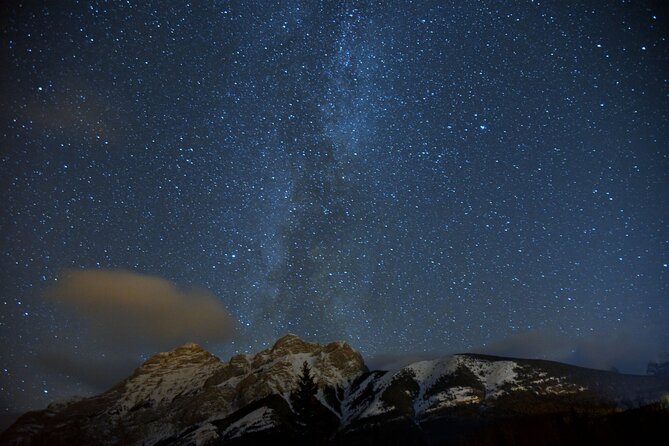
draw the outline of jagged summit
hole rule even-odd
[[[293,353],[306,352],[312,350],[319,345],[315,343],[310,343],[303,340],[295,334],[289,333],[278,339],[273,345],[270,350],[273,352],[286,353]]]
[[[269,350],[272,354],[277,355],[307,353],[311,353],[322,350],[325,352],[330,353],[339,350],[350,352],[354,352],[353,348],[344,341],[334,341],[327,344],[321,344],[314,342],[309,342],[302,339],[297,335],[292,333],[288,333],[277,340]],[[258,353],[262,354],[263,352]]]
[[[294,333],[287,333],[278,339],[270,349],[271,352],[286,353],[300,353],[313,351],[323,349],[328,352],[331,352],[339,349],[351,351],[355,350],[345,341],[335,341],[324,344],[320,344],[316,342],[309,342],[304,340]]]
[[[196,343],[192,342],[188,342],[178,346],[167,351],[157,353],[148,359],[159,357],[173,357],[182,355],[195,354],[208,353],[203,347]]]
[[[297,334],[291,333],[289,332],[284,335],[275,341],[274,345],[281,344],[281,343],[295,339],[300,341],[302,340]]]
[[[199,344],[192,342],[188,342],[172,350],[179,350],[198,351],[204,351],[204,348],[199,345]]]
[[[139,369],[150,367],[155,367],[156,364],[162,364],[172,362],[176,363],[183,362],[201,362],[220,361],[216,357],[197,344],[192,342],[188,342],[173,349],[168,351],[155,354],[148,359],[141,365]]]

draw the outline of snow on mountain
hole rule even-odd
[[[222,419],[248,404],[274,394],[280,394],[289,404],[289,394],[293,390],[303,362],[308,361],[320,387],[343,387],[366,370],[362,357],[344,342],[335,342],[325,345],[303,341],[295,335],[289,334],[278,340],[273,346],[254,355],[237,355],[225,363],[195,344],[190,343],[166,352],[156,354],[143,364],[128,378],[101,395],[50,406],[47,410],[29,413],[20,418],[3,436],[3,444],[22,444],[26,440],[34,439],[38,443],[46,436],[58,436],[65,445],[70,440],[79,444],[85,437],[95,444],[145,444],[178,435],[194,426],[201,426],[194,430],[206,438],[212,437],[211,428],[206,427],[209,421]],[[237,429],[256,429],[256,423],[242,424]],[[112,426],[123,426],[119,430]]]
[[[485,361],[465,355],[457,355],[440,359],[417,362],[382,376],[371,376],[360,384],[357,390],[350,394],[345,404],[345,423],[358,419],[378,416],[398,409],[396,399],[392,394],[397,386],[403,389],[394,393],[402,392],[413,402],[408,406],[411,410],[411,415],[419,418],[442,407],[447,407],[462,404],[479,403],[482,399],[478,388],[483,387],[483,394],[488,398],[493,398],[501,394],[503,386],[515,382],[517,364],[512,361]],[[463,369],[473,377],[469,386],[445,385],[438,391],[439,383],[443,384],[451,377],[456,377]],[[361,404],[360,399],[364,393],[372,394],[373,398]],[[358,408],[351,407],[358,404]]]
[[[238,355],[232,358],[228,364],[210,378],[207,384],[232,390],[242,406],[271,394],[278,394],[283,396],[290,405],[289,394],[294,389],[296,378],[301,372],[303,362],[308,363],[320,387],[343,387],[366,370],[362,356],[344,342],[335,342],[325,345],[306,342],[295,335],[289,334],[279,339],[273,346],[254,355]]]
[[[207,379],[223,367],[220,360],[193,343],[189,343],[168,352],[156,354],[135,371],[132,376],[122,383],[123,389],[115,404],[110,408],[110,412],[119,415],[143,406],[158,406],[171,403],[175,398],[195,394],[203,387]]]
[[[124,444],[205,445],[223,441],[242,441],[245,435],[267,435],[299,429],[300,424],[292,410],[290,393],[294,390],[303,362],[307,362],[318,385],[319,417],[339,436],[375,425],[405,420],[416,426],[446,417],[488,417],[553,413],[580,407],[607,407],[612,410],[660,401],[669,393],[669,378],[632,376],[592,370],[546,361],[501,358],[483,355],[463,354],[414,363],[393,371],[368,371],[360,354],[342,341],[324,345],[307,342],[294,335],[286,335],[269,348],[252,355],[236,355],[225,363],[193,343],[151,357],[125,380],[101,395],[52,404],[45,410],[25,414],[0,437],[0,444],[17,445]]]
[[[248,414],[247,415],[228,426],[222,434],[222,437],[227,439],[236,438],[246,434],[269,429],[276,426],[279,422],[275,413],[272,409],[265,407],[261,407]]]
[[[547,361],[531,360],[515,360],[482,355],[460,354],[434,360],[417,362],[390,372],[374,372],[357,381],[347,390],[345,399],[342,404],[342,424],[356,427],[368,419],[372,421],[405,418],[420,420],[442,416],[457,408],[472,406],[484,411],[495,410],[517,412],[540,412],[581,405],[606,404],[625,408],[660,400],[669,383],[650,380],[646,377],[613,374],[608,372],[585,369]]]

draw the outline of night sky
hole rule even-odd
[[[0,387],[2,410],[10,413],[43,406],[56,398],[102,391],[159,348],[170,348],[193,337],[222,358],[263,348],[288,331],[314,341],[346,340],[368,357],[386,360],[436,353],[479,351],[550,358],[578,364],[643,373],[647,361],[669,349],[669,16],[661,1],[593,1],[257,2],[175,2],[133,1],[49,2],[48,6],[2,2],[0,64],[0,186],[2,190],[0,280]],[[117,343],[104,316],[120,321],[148,284],[175,296],[163,319],[145,324],[137,311],[138,332]],[[183,321],[196,300],[200,315],[219,311],[223,335]],[[67,290],[89,290],[67,274],[89,278],[102,308],[73,301]],[[92,371],[82,374],[82,366],[118,370],[107,377]],[[157,330],[174,324],[185,329],[165,336]],[[117,296],[138,283],[130,299]]]

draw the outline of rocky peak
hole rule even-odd
[[[114,390],[120,391],[121,395],[113,409],[118,413],[123,413],[140,405],[150,406],[170,403],[176,396],[186,393],[196,393],[200,391],[208,378],[224,365],[219,359],[195,343],[188,343],[169,351],[156,354],[150,358],[134,371],[132,375],[117,386]]]
[[[220,360],[197,344],[191,342],[177,347],[166,352],[161,352],[152,356],[140,366],[138,370],[155,368],[156,367],[164,367],[170,365],[177,365],[181,363],[191,363],[195,362],[199,363],[218,362]]]
[[[190,355],[195,354],[208,353],[204,348],[197,344],[192,342],[189,342],[182,345],[176,347],[166,352],[161,352],[154,355],[154,357],[172,357],[184,355]]]
[[[184,344],[173,349],[173,351],[191,351],[200,352],[205,351],[200,345],[193,342],[188,342]]]
[[[304,341],[294,334],[288,334],[276,341],[271,347],[253,355],[239,354],[224,362],[192,342],[153,356],[136,369],[132,375],[108,391],[98,396],[63,405],[53,406],[51,411],[40,413],[38,423],[20,423],[12,435],[22,439],[26,432],[49,431],[65,434],[63,420],[73,427],[71,431],[77,433],[70,443],[75,443],[82,432],[90,439],[96,439],[103,426],[115,425],[123,426],[122,436],[110,436],[105,444],[117,444],[127,440],[127,444],[143,444],[148,437],[154,442],[161,438],[168,437],[210,418],[222,419],[247,405],[274,394],[287,400],[295,388],[302,365],[306,361],[310,366],[319,386],[319,398],[325,402],[326,390],[330,396],[335,394],[333,389],[342,389],[367,370],[361,355],[344,342],[334,342],[324,345]]]
[[[275,393],[283,394],[292,391],[296,380],[300,373],[302,365],[305,361],[309,364],[320,387],[331,386],[342,386],[367,370],[361,355],[353,350],[347,343],[339,341],[324,345],[304,341],[295,334],[287,334],[275,342],[273,346],[254,355],[249,357],[250,369],[255,377]]]
[[[270,350],[275,356],[279,356],[287,354],[308,353],[312,352],[320,346],[314,343],[310,343],[303,340],[297,335],[289,333],[277,340],[271,348]]]

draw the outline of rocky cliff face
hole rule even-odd
[[[253,355],[236,355],[225,363],[195,344],[187,344],[165,353],[160,353],[150,358],[128,378],[102,395],[50,406],[46,410],[24,414],[2,437],[2,444],[151,444],[176,435],[193,426],[198,426],[204,437],[218,438],[208,421],[221,419],[250,403],[272,395],[279,395],[288,401],[303,362],[308,362],[317,378],[320,389],[319,397],[323,399],[323,389],[343,387],[366,370],[362,357],[344,342],[335,342],[325,345],[306,342],[294,335],[285,335],[270,348]]]
[[[45,410],[24,415],[0,437],[1,444],[41,444],[56,445],[90,444],[171,445],[263,442],[296,438],[303,426],[292,411],[290,396],[305,361],[309,364],[318,385],[319,417],[324,439],[365,443],[373,434],[365,434],[384,425],[384,433],[394,425],[404,435],[425,435],[432,428],[465,421],[470,424],[514,416],[520,417],[593,410],[609,413],[662,400],[669,392],[669,378],[630,376],[586,369],[545,361],[521,360],[466,354],[415,363],[395,371],[368,371],[360,354],[342,341],[323,345],[307,342],[294,335],[286,335],[271,347],[253,355],[236,355],[225,363],[193,343],[151,357],[128,378],[101,395],[52,405]]]

